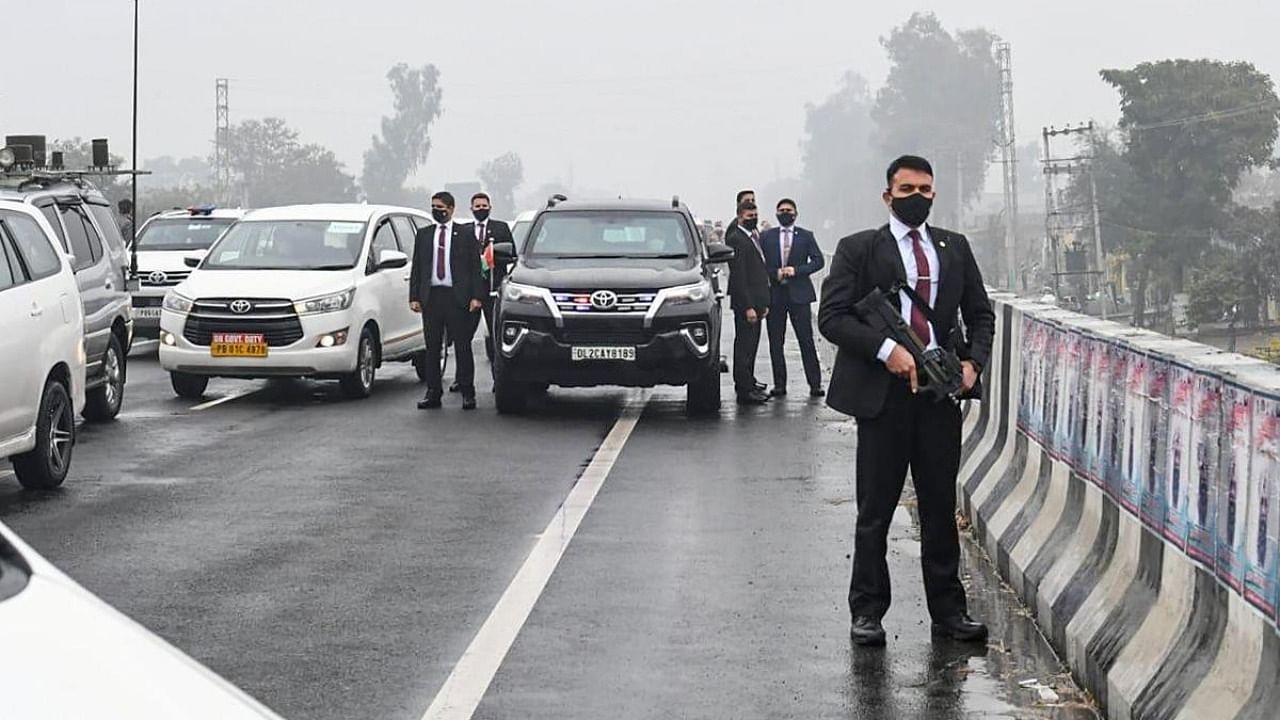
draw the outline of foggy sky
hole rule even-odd
[[[417,181],[429,186],[473,178],[480,162],[512,149],[526,161],[526,192],[552,179],[628,196],[665,197],[677,192],[702,216],[730,215],[734,191],[798,173],[806,103],[819,103],[834,91],[843,72],[856,69],[877,88],[888,70],[878,39],[916,10],[934,10],[949,30],[984,25],[1013,44],[1019,143],[1036,139],[1043,125],[1094,119],[1112,123],[1118,115],[1116,95],[1097,78],[1098,69],[1173,57],[1247,60],[1280,79],[1280,49],[1272,38],[1280,24],[1280,3],[1275,0],[1078,0],[1071,4],[997,0],[944,0],[873,4],[851,0],[647,0],[496,0],[450,3],[415,0],[142,0],[140,155],[210,155],[214,128],[214,79],[230,78],[231,121],[280,115],[301,132],[304,141],[327,145],[358,176],[362,154],[392,100],[383,75],[397,61],[440,67],[445,109],[432,134],[433,151]],[[111,138],[114,152],[129,155],[132,0],[4,0],[6,66],[0,86],[0,132]]]

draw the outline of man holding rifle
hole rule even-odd
[[[978,379],[989,360],[996,322],[980,272],[965,236],[926,225],[935,196],[933,170],[927,159],[905,155],[890,165],[883,199],[890,211],[890,224],[841,239],[825,282],[819,312],[819,332],[839,348],[829,389],[828,405],[858,419],[856,490],[858,512],[850,596],[853,641],[860,645],[885,645],[882,619],[891,604],[890,581],[886,559],[888,531],[910,467],[916,493],[921,529],[921,562],[934,635],[961,641],[985,642],[988,628],[969,618],[964,588],[959,577],[960,548],[955,518],[957,477],[960,461],[961,415],[957,399],[978,396]],[[891,326],[869,309],[886,298],[897,303],[902,322]],[[956,317],[961,316],[969,337],[963,338]],[[935,392],[921,392],[922,383]]]

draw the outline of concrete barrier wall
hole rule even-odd
[[[1081,684],[1098,698],[1110,719],[1280,719],[1280,633],[1277,629],[1280,576],[1280,369],[1249,358],[996,293],[997,342],[987,373],[987,399],[966,409],[960,496],[975,533],[1010,585],[1019,593]]]

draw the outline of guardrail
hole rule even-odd
[[[1011,586],[1021,595],[1080,682],[1098,698],[1112,718],[1275,718],[1280,706],[1280,632],[1276,631],[1280,590],[1280,368],[1259,360],[995,293],[998,322],[996,348],[986,376],[988,400],[967,409],[960,495],[976,534]]]

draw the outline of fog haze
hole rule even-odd
[[[728,215],[733,192],[741,186],[761,186],[798,172],[806,104],[824,101],[846,71],[858,71],[877,87],[889,67],[878,39],[918,10],[934,11],[949,30],[984,26],[1012,43],[1019,141],[1034,140],[1042,125],[1118,117],[1116,94],[1097,78],[1098,69],[1173,57],[1249,60],[1265,73],[1280,74],[1280,50],[1272,40],[1280,19],[1280,5],[1272,0],[1079,1],[1068,5],[1003,1],[884,3],[693,0],[525,2],[430,3],[399,0],[277,2],[240,0],[142,0],[140,156],[210,155],[214,130],[214,80],[229,77],[231,121],[279,115],[300,131],[303,140],[331,147],[353,174],[392,99],[383,75],[396,62],[437,65],[444,90],[444,112],[432,131],[432,154],[415,181],[429,187],[473,178],[480,162],[510,150],[524,157],[527,192],[556,179],[598,192],[658,197],[681,193],[700,215]],[[6,49],[10,68],[0,89],[0,132],[111,138],[116,153],[129,154],[131,1],[125,0],[44,0],[9,4]],[[23,67],[47,66],[46,73],[11,72]]]

